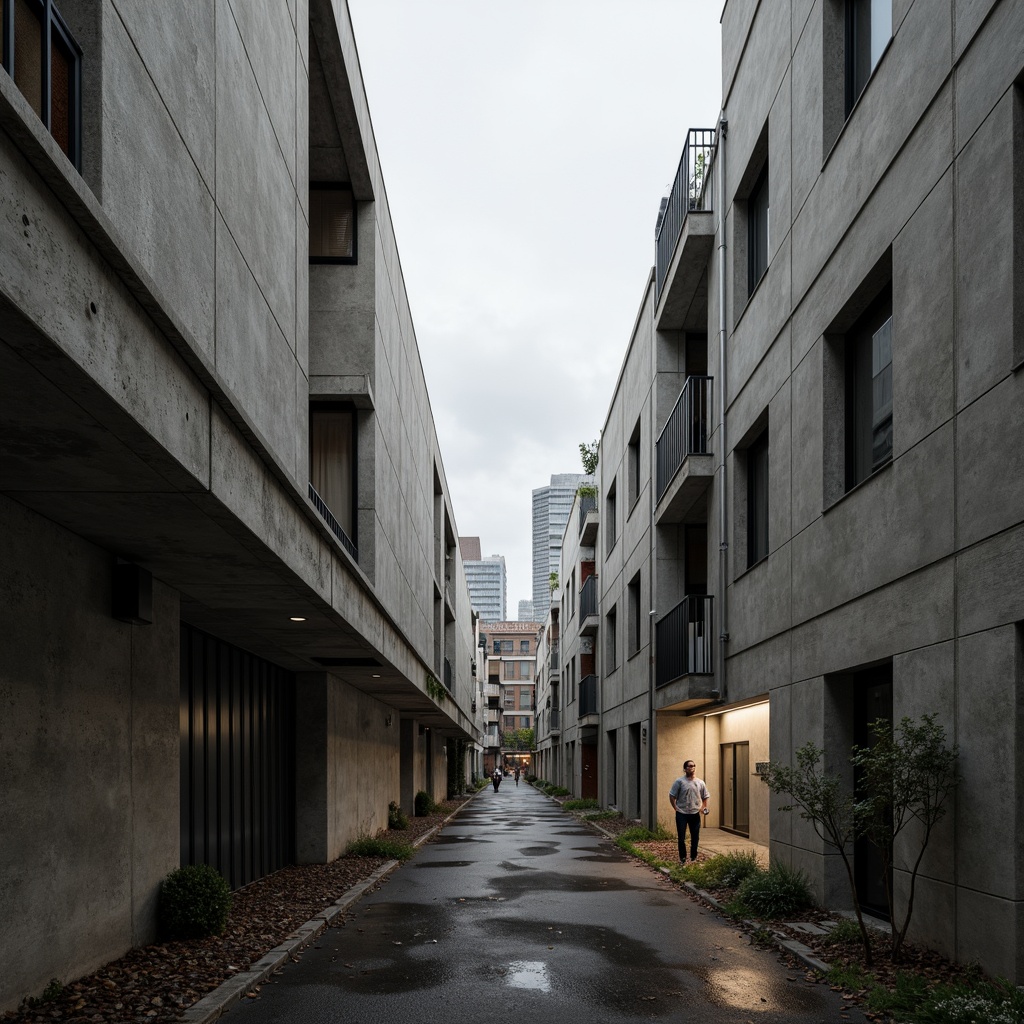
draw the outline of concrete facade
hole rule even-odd
[[[416,790],[445,797],[447,755],[454,741],[480,739],[473,717],[475,633],[457,535],[366,104],[348,12],[343,0],[293,0],[286,4],[207,0],[187,7],[64,0],[59,9],[83,51],[81,172],[67,159],[7,74],[0,73],[0,597],[11,626],[0,641],[0,748],[3,760],[0,948],[11,968],[0,982],[0,1010],[38,993],[53,976],[66,982],[154,936],[158,882],[181,860],[179,635],[185,624],[290,674],[295,726],[294,858],[320,861],[339,856],[350,839],[385,826],[391,799],[410,811]],[[353,422],[350,526],[340,530],[311,494],[311,410],[344,409]],[[310,265],[309,183],[326,181],[352,193],[356,239],[354,263]],[[152,611],[130,625],[111,613],[116,561],[152,573]]]
[[[960,749],[963,784],[923,862],[910,938],[1019,983],[1024,980],[1022,698],[1024,502],[1021,493],[1021,237],[1024,203],[1024,8],[1012,2],[893,0],[891,36],[857,95],[844,95],[843,4],[835,0],[728,0],[722,13],[723,112],[709,166],[683,176],[679,230],[645,293],[602,434],[598,484],[599,658],[615,657],[601,672],[602,754],[623,759],[620,732],[650,705],[655,747],[648,769],[656,799],[640,810],[668,823],[664,796],[684,757],[694,757],[712,792],[710,824],[726,825],[732,798],[747,794],[738,831],[771,844],[771,856],[806,870],[822,903],[842,908],[850,899],[840,864],[799,817],[776,811],[757,775],[757,761],[788,761],[807,740],[825,748],[827,766],[852,778],[847,756],[867,718],[864,702],[890,700],[894,720],[934,713]],[[891,366],[876,335],[868,440],[879,461],[865,474],[851,461],[860,426],[853,356],[873,315],[888,323]],[[656,468],[678,398],[693,397],[710,376],[714,397],[704,413],[696,403],[681,455],[659,482]],[[767,176],[764,265],[757,265],[758,190]],[[643,656],[630,665],[628,629],[638,628],[641,652],[651,639],[655,635],[650,681]],[[896,849],[895,891],[905,899],[911,846]],[[619,767],[602,775],[602,802],[619,802]],[[694,659],[702,634],[714,641]],[[676,607],[684,632],[670,632]],[[614,648],[599,632],[618,629]]]

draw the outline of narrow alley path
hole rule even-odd
[[[467,1024],[523,1019],[535,1024],[614,1023],[644,1019],[713,1022],[814,1022],[865,1019],[858,1011],[842,1012],[838,995],[779,964],[774,953],[753,948],[737,928],[698,905],[525,784],[506,779],[497,794],[489,786],[380,888],[356,905],[356,915],[341,929],[328,929],[315,946],[227,1017],[235,1024],[282,1022]]]

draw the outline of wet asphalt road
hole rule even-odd
[[[496,794],[489,786],[377,891],[362,898],[344,927],[328,929],[315,945],[225,1018],[233,1024],[296,1022],[343,1024],[498,1024],[516,1019],[538,1024],[616,1024],[647,1019],[704,1022],[806,1022],[865,1021],[858,1011],[842,1011],[839,996],[779,963],[775,953],[754,948],[736,927],[707,911],[525,784],[507,779]]]

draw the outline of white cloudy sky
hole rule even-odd
[[[518,600],[532,598],[531,492],[556,473],[581,471],[578,444],[598,437],[654,256],[654,226],[661,197],[671,183],[688,128],[714,126],[721,102],[719,0],[348,0],[360,61],[458,530],[463,535],[480,535],[484,555],[503,554],[508,568],[508,617],[517,618]]]

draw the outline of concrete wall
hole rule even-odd
[[[0,495],[0,611],[6,626],[0,633],[0,822],[0,903],[0,943],[7,966],[0,981],[0,1007],[13,1007],[25,993],[38,993],[53,976],[66,982],[125,952],[129,947],[155,939],[155,903],[161,878],[179,863],[178,595],[156,582],[152,626],[131,626],[110,617],[113,557]]]

